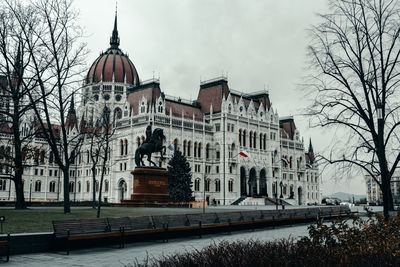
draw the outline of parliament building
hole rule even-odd
[[[76,106],[72,99],[69,107],[66,125],[68,134],[76,134],[83,125],[93,124],[100,115],[100,108],[106,106],[116,119],[110,154],[103,186],[103,200],[110,203],[119,203],[123,199],[129,199],[133,191],[134,178],[131,173],[135,167],[134,155],[137,148],[145,139],[146,128],[151,122],[153,129],[162,128],[166,137],[164,144],[182,152],[186,157],[191,166],[193,183],[193,197],[198,201],[206,200],[211,204],[221,205],[238,204],[270,204],[279,199],[293,205],[303,205],[320,203],[320,183],[318,167],[315,163],[313,148],[310,140],[307,148],[292,117],[280,117],[277,110],[271,104],[268,91],[260,91],[252,93],[243,93],[230,89],[227,77],[220,77],[200,83],[197,99],[193,101],[171,96],[162,90],[159,79],[141,80],[137,69],[126,53],[121,50],[117,27],[117,17],[115,17],[114,27],[110,41],[110,47],[95,60],[87,72],[82,90],[80,105]],[[44,140],[37,137],[34,141],[41,150],[40,156],[33,165],[23,170],[25,201],[63,201],[63,180],[62,173],[51,156]],[[69,188],[71,201],[92,201],[93,189],[98,193],[99,180],[93,188],[91,165],[89,154],[90,144],[84,143],[74,163],[70,169],[70,184]],[[0,178],[0,200],[15,200],[14,184],[6,178],[12,170],[1,168]],[[0,149],[13,149],[9,142],[12,137],[5,128],[1,130]],[[158,153],[153,154],[153,160],[163,167],[167,167],[168,161],[174,151],[167,149],[166,161],[160,162]],[[0,86],[7,86],[6,82],[0,76]],[[100,177],[100,165],[95,175]]]

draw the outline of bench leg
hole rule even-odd
[[[70,251],[70,242],[69,238],[70,236],[70,232],[68,229],[67,233],[67,237],[66,244],[67,255],[69,255]]]
[[[9,262],[10,252],[10,243],[11,245],[10,240],[10,235],[8,232],[7,238],[8,244],[7,249],[6,262]]]

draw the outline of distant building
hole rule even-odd
[[[367,203],[370,204],[381,205],[383,202],[383,197],[382,192],[377,182],[369,175],[365,175],[366,186],[367,190]],[[396,171],[393,175],[391,182],[391,188],[393,200],[394,204],[400,204],[400,173]]]
[[[316,164],[311,139],[307,150],[292,117],[279,117],[277,110],[272,107],[267,91],[245,94],[229,89],[227,77],[223,77],[201,82],[197,100],[193,101],[184,100],[177,96],[168,96],[160,89],[160,81],[156,79],[141,81],[134,64],[120,48],[116,18],[110,42],[110,47],[95,60],[88,71],[82,91],[82,105],[76,108],[72,99],[67,118],[68,134],[75,134],[83,127],[91,127],[99,115],[99,109],[107,107],[111,115],[117,118],[115,136],[114,134],[102,194],[106,202],[119,203],[121,199],[129,199],[133,191],[134,151],[145,139],[145,131],[148,124],[152,122],[153,128],[162,128],[167,138],[166,145],[171,145],[186,156],[191,166],[192,171],[194,196],[196,200],[203,200],[203,189],[208,202],[228,205],[243,196],[282,198],[291,203],[299,205],[321,203],[320,193],[319,170]],[[24,170],[24,189],[26,199],[55,201],[63,199],[62,173],[54,162],[53,158],[44,141],[38,137],[35,141],[38,149],[37,157],[31,159],[34,166]],[[91,200],[93,187],[89,151],[90,145],[85,142],[70,169],[70,199],[77,201]],[[0,198],[14,200],[14,188],[4,178],[0,183]],[[4,143],[0,149],[8,149],[5,144],[11,137],[4,130],[0,140]],[[166,167],[172,152],[170,151],[165,162],[160,163],[162,167]],[[95,190],[99,190],[99,181],[96,181]],[[157,163],[160,156],[154,155]],[[241,157],[240,152],[249,157]]]

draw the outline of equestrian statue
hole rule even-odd
[[[149,162],[149,167],[152,163],[155,167],[157,164],[151,160],[151,154],[156,152],[160,152],[161,157],[160,158],[163,162],[166,151],[166,146],[163,145],[163,141],[166,139],[163,133],[163,129],[157,127],[152,133],[152,127],[150,123],[146,129],[146,140],[136,149],[135,154],[135,162],[136,166],[145,166],[143,160],[143,156],[147,154],[147,159]]]

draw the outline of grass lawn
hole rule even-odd
[[[26,210],[0,209],[0,216],[5,216],[5,221],[3,224],[3,233],[23,233],[46,232],[53,232],[52,224],[52,220],[78,219],[83,218],[96,218],[96,210],[90,207],[71,207],[71,214],[63,214],[63,207],[43,207],[37,208],[33,207]],[[202,212],[202,209],[176,208],[139,208],[117,207],[103,207],[101,211],[101,217],[118,217],[131,216],[154,215],[197,213]]]

